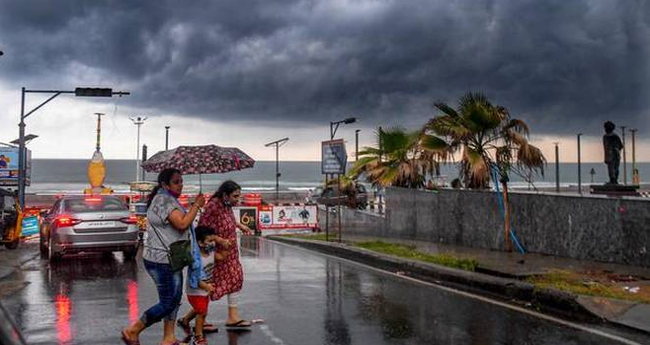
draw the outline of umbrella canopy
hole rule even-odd
[[[142,164],[143,169],[148,172],[159,172],[167,168],[175,168],[181,171],[182,174],[201,174],[224,173],[253,167],[255,162],[253,159],[238,148],[226,148],[214,145],[206,145],[202,146],[180,146],[174,149],[165,151],[160,151],[144,162]]]

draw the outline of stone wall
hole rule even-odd
[[[550,194],[510,193],[513,227],[523,246],[531,252],[567,257],[650,267],[650,256],[647,252],[650,241],[650,200],[639,198],[610,198],[598,196],[577,196]],[[386,198],[386,217],[363,215],[359,211],[345,210],[343,220],[346,232],[389,238],[412,239],[495,250],[505,250],[503,217],[499,206],[497,196],[494,192],[445,189],[435,192],[395,188],[388,188]]]

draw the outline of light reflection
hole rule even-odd
[[[127,286],[127,299],[129,311],[129,317],[131,324],[139,319],[138,298],[138,285],[136,281],[130,280]]]
[[[70,318],[72,306],[71,302],[68,296],[63,294],[58,294],[55,298],[55,304],[57,319],[57,332],[59,343],[61,345],[68,344],[71,340],[72,336],[70,324]]]

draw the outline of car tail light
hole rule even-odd
[[[129,217],[121,218],[120,221],[127,224],[137,224],[138,220],[138,217],[134,215],[130,215]]]
[[[97,202],[101,202],[102,200],[102,198],[100,197],[87,197],[86,199],[85,197],[85,202],[95,203]]]
[[[57,227],[68,227],[76,225],[82,222],[81,221],[81,220],[73,218],[69,216],[59,216],[55,219],[55,223]]]

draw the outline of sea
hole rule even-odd
[[[31,185],[27,189],[27,193],[46,194],[68,194],[79,193],[88,187],[87,170],[88,160],[78,159],[32,159]],[[268,191],[275,190],[275,177],[276,165],[275,161],[257,161],[254,168],[221,174],[209,174],[201,175],[201,184],[203,191],[215,191],[221,182],[231,179],[239,183],[245,191]],[[320,162],[308,161],[281,161],[279,165],[281,175],[280,180],[280,191],[306,191],[322,184],[324,180]],[[106,160],[107,174],[105,185],[118,192],[129,192],[129,182],[136,181],[137,164],[135,160]],[[582,163],[581,172],[583,186],[592,183],[604,183],[607,179],[607,167],[602,163]],[[564,188],[578,185],[578,165],[574,163],[560,163],[560,185]],[[534,176],[534,185],[538,188],[551,188],[555,186],[555,164],[547,164],[543,175]],[[441,166],[440,176],[434,179],[441,184],[448,183],[458,176],[458,168],[454,163]],[[184,177],[184,192],[191,193],[199,190],[199,175],[189,175]],[[650,163],[636,163],[642,182],[650,181]],[[512,175],[510,186],[514,189],[528,189],[532,187],[520,177]],[[156,174],[147,173],[144,180],[156,181]],[[631,182],[632,164],[628,163],[628,182]],[[623,170],[621,165],[621,182]]]

